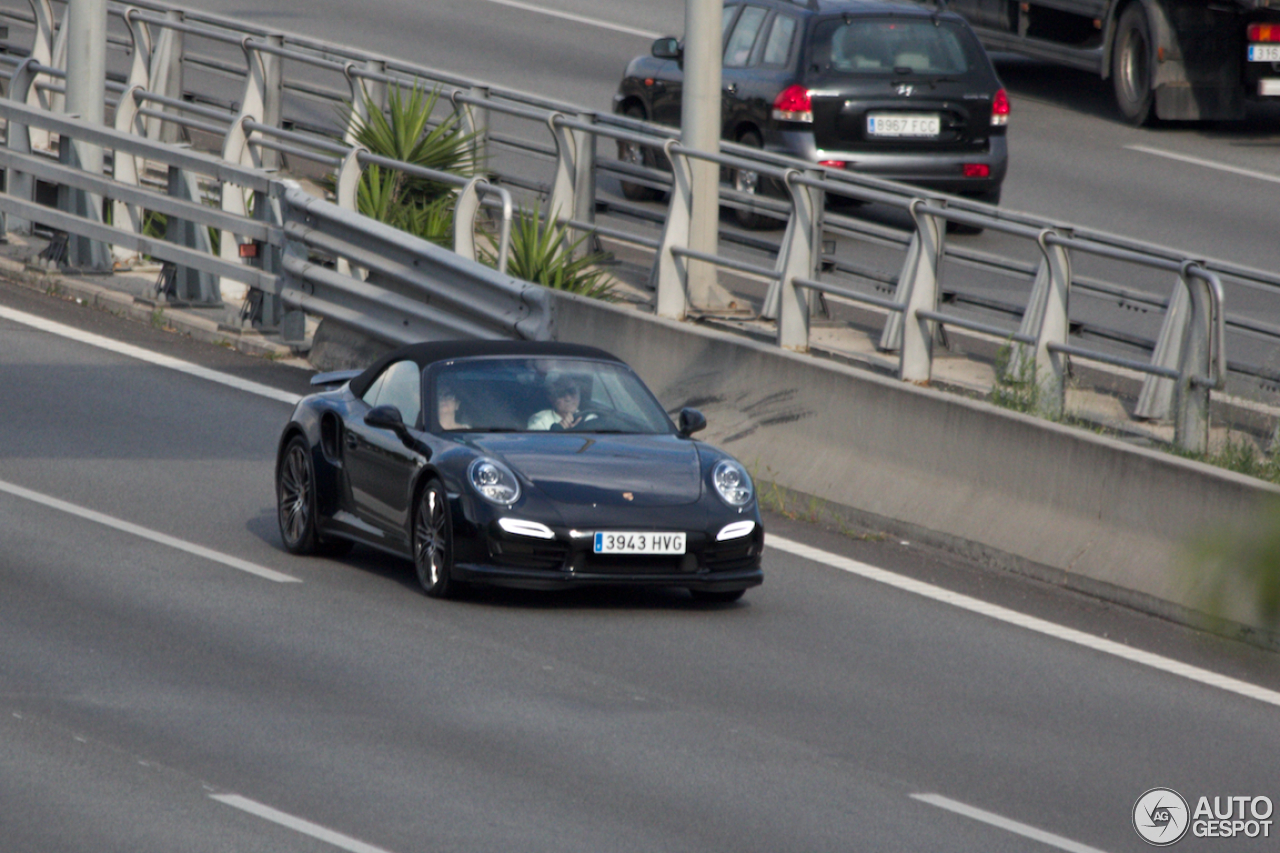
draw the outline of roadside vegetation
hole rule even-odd
[[[395,86],[389,91],[387,112],[373,111],[367,119],[354,114],[349,104],[346,117],[354,124],[356,141],[377,155],[467,179],[482,172],[484,164],[477,150],[475,134],[466,132],[456,111],[433,125],[431,118],[440,98],[439,87],[429,92],[416,84],[410,91]],[[507,272],[525,281],[612,302],[614,285],[608,275],[597,266],[608,257],[602,253],[582,253],[585,235],[574,240],[566,227],[541,223],[535,212],[521,210],[512,225]],[[357,207],[360,213],[446,248],[453,247],[456,189],[446,184],[376,165],[365,167],[357,189]],[[487,229],[481,237],[490,247],[479,251],[480,261],[496,268],[498,256],[497,236]]]

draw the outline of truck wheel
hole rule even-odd
[[[1141,2],[1135,0],[1126,7],[1119,20],[1112,52],[1112,78],[1118,107],[1127,121],[1136,126],[1147,124],[1152,119],[1153,93],[1151,28]]]

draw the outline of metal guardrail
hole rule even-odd
[[[0,193],[0,212],[95,241],[123,247],[196,273],[241,282],[256,292],[277,298],[288,308],[320,316],[387,343],[402,344],[438,336],[545,339],[551,335],[553,311],[545,289],[308,194],[295,183],[206,154],[81,122],[77,119],[0,99],[0,117],[5,120],[7,143],[0,154],[11,187],[38,178],[131,208],[130,222],[139,219],[141,210],[160,212],[194,226],[196,233],[213,227],[258,244],[257,261],[231,260],[188,238],[187,243],[165,239],[38,204],[16,192]],[[171,171],[250,190],[254,195],[253,216],[238,214],[182,197],[101,176],[30,153],[28,127],[54,133],[64,140],[85,141],[113,151],[117,162],[131,156],[165,165]],[[186,182],[170,180],[170,189]]]
[[[1178,443],[1189,448],[1205,445],[1209,387],[1223,387],[1227,373],[1224,330],[1229,326],[1280,341],[1280,329],[1224,313],[1222,280],[1280,293],[1279,276],[1074,226],[1042,220],[953,197],[932,198],[904,185],[832,170],[726,142],[720,155],[691,151],[676,144],[674,130],[588,110],[381,56],[147,1],[110,8],[131,34],[112,43],[131,49],[130,68],[115,115],[117,129],[160,140],[182,127],[220,136],[222,158],[246,166],[272,166],[280,153],[306,158],[339,170],[339,205],[353,206],[353,177],[364,162],[406,168],[350,147],[323,136],[301,113],[285,118],[286,97],[332,104],[348,99],[356,116],[384,107],[388,86],[425,84],[443,87],[448,107],[473,132],[482,158],[498,148],[552,161],[551,180],[492,167],[490,187],[474,181],[463,189],[473,194],[463,207],[473,214],[482,190],[499,196],[488,203],[509,221],[514,200],[499,184],[543,197],[545,215],[583,232],[627,241],[656,250],[651,278],[658,313],[678,318],[704,307],[690,299],[688,267],[701,263],[752,274],[773,282],[761,314],[776,319],[779,345],[807,350],[811,292],[830,294],[887,310],[881,349],[899,352],[899,376],[917,382],[931,375],[933,327],[947,325],[1002,335],[1013,346],[1016,365],[1032,365],[1045,413],[1061,412],[1067,358],[1092,359],[1149,373],[1138,414],[1162,418],[1176,397]],[[722,204],[772,214],[788,225],[781,244],[725,233],[724,241],[774,254],[772,266],[689,249],[688,161],[693,157],[769,177],[785,190],[782,199],[749,196],[722,188]],[[1150,364],[1068,342],[1067,297],[1073,288],[1165,308],[1165,321]],[[958,262],[1000,275],[1034,280],[1027,305],[1008,309],[1022,320],[1017,332],[940,310],[939,270],[944,262]],[[28,58],[16,63],[8,96],[55,107],[61,36],[49,0],[31,0],[34,37]],[[877,279],[896,288],[891,300],[851,287],[849,275],[866,278],[855,263],[824,257],[821,241],[829,232],[906,250],[900,273]],[[1113,259],[1152,269],[1178,271],[1178,287],[1169,300],[1071,273],[1071,253]],[[1036,266],[947,244],[946,222],[998,231],[1032,244],[1041,258]],[[913,219],[910,234],[825,213],[827,194],[904,209]],[[600,173],[670,191],[667,216],[597,197]],[[596,157],[599,139],[662,150],[672,168],[671,173]],[[184,87],[184,67],[214,74],[243,86],[238,102]],[[596,223],[599,207],[661,222],[661,237]],[[493,118],[534,124],[550,132],[552,145],[494,131]],[[220,181],[222,210],[241,221],[250,219],[244,193],[227,190],[235,181]],[[200,39],[214,47],[239,47],[244,66],[194,50]],[[249,233],[222,228],[221,257],[228,262]],[[116,179],[128,184],[131,156],[116,157]],[[16,174],[35,174],[31,161],[13,161]],[[31,186],[19,179],[9,191],[20,196]],[[316,81],[329,74],[342,88],[327,88]],[[129,202],[117,189],[112,197],[128,212]]]

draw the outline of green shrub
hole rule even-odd
[[[574,254],[586,240],[586,234],[571,243],[566,227],[550,223],[543,225],[536,214],[521,209],[512,223],[507,271],[512,276],[552,288],[607,301],[615,301],[614,284],[603,270],[591,268],[607,259],[604,253],[592,253],[575,258]],[[486,235],[490,248],[480,248],[482,260],[492,266],[497,266],[497,237]]]

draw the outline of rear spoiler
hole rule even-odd
[[[338,386],[344,384],[364,371],[356,369],[319,373],[311,377],[310,382],[311,386]]]

